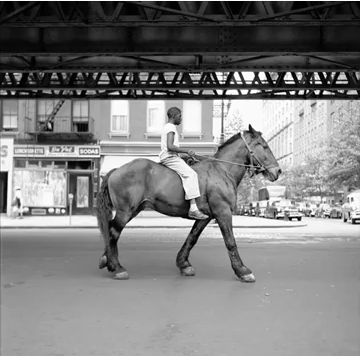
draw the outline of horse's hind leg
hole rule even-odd
[[[102,268],[106,266],[110,272],[113,272],[114,279],[122,280],[129,279],[128,273],[124,267],[120,264],[118,256],[118,249],[117,245],[120,235],[126,224],[130,219],[130,215],[123,212],[117,212],[115,217],[109,224],[109,231],[110,237],[108,246],[105,247],[105,252],[101,258],[99,267]]]
[[[196,220],[185,242],[181,248],[177,255],[176,263],[182,275],[187,276],[195,276],[195,269],[191,265],[189,261],[189,255],[191,250],[197,242],[200,235],[205,228],[212,219],[208,219],[206,220]]]

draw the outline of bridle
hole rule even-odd
[[[249,173],[250,173],[250,177],[252,177],[259,174],[264,172],[265,171],[269,173],[269,169],[272,168],[278,167],[278,165],[277,164],[273,164],[268,166],[264,165],[262,161],[258,158],[250,147],[248,143],[246,142],[245,137],[241,136],[242,139],[249,153],[249,156],[250,164],[244,164],[236,163],[224,160],[209,156],[204,156],[196,154],[197,157],[201,157],[203,158],[221,162],[239,166],[245,167],[247,168]],[[192,158],[195,160],[197,159]]]

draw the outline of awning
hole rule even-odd
[[[158,156],[132,156],[123,155],[119,156],[104,156],[101,165],[100,172],[100,176],[103,176],[107,174],[112,169],[120,167],[133,160],[137,158],[145,158],[151,160],[155,162],[159,162],[159,160]]]

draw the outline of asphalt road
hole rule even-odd
[[[214,237],[215,231],[207,232],[192,251],[191,261],[197,272],[196,277],[181,277],[175,265],[175,257],[188,230],[126,230],[120,245],[121,262],[129,271],[130,281],[115,281],[107,271],[97,269],[98,259],[104,249],[97,230],[6,230],[2,231],[1,286],[2,356],[119,355],[171,355],[261,356],[324,355],[358,356],[360,352],[359,279],[360,244],[355,234],[340,238],[316,239],[323,235],[300,232],[272,232],[274,238],[269,239],[265,232],[237,231],[239,251],[246,265],[253,270],[258,282],[252,284],[244,284],[237,280],[231,268],[223,241]]]

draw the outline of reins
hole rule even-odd
[[[196,153],[195,157],[191,156],[189,157],[196,159],[196,157],[199,157],[211,160],[217,161],[234,165],[239,166],[250,168],[259,168],[259,166],[250,165],[242,164],[237,163],[224,160],[215,158],[216,157],[209,156],[205,156],[197,154]]]
[[[258,174],[262,172],[266,171],[270,168],[272,168],[276,166],[274,165],[268,166],[268,167],[264,165],[258,157],[256,157],[254,153],[248,144],[243,136],[241,134],[240,138],[241,137],[250,155],[250,163],[252,164],[242,164],[228,161],[209,156],[197,155],[195,155],[195,157],[191,157],[196,161],[196,156],[204,158],[229,164],[248,168],[249,172],[253,175],[254,174]],[[254,164],[254,159],[257,163],[257,165]]]

